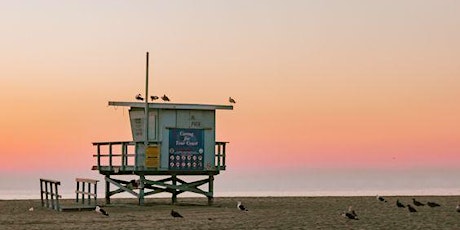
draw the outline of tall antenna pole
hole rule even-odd
[[[146,76],[145,95],[145,140],[144,144],[146,149],[149,143],[149,137],[148,133],[149,123],[149,108],[148,101],[149,95],[148,91],[149,79],[149,54],[147,51],[146,56]]]

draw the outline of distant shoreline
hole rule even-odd
[[[374,195],[341,195],[319,196],[269,196],[271,195],[263,196],[218,196],[213,199],[253,199],[262,198],[260,199],[269,198],[278,198],[282,199],[297,198],[326,198],[324,199],[331,198],[363,198],[376,197],[376,195],[381,195],[389,198],[402,197],[400,198],[415,197],[427,197],[425,198],[434,197],[447,197],[445,198],[454,197],[460,197],[460,195],[420,195],[416,194],[412,195],[408,194],[402,195],[392,195],[376,194]],[[137,198],[133,196],[134,197],[119,197],[111,198],[111,201],[137,201]],[[29,198],[27,199],[0,199],[0,201],[41,201],[41,198]],[[172,197],[156,197],[153,196],[144,198],[147,200],[166,200],[170,201]],[[202,199],[205,200],[206,198],[202,196],[195,197],[178,197],[179,202],[181,199],[186,200],[198,200]],[[65,197],[67,198],[61,198],[60,201],[67,202],[71,201],[75,201],[75,198],[71,198]],[[99,203],[104,203],[106,198],[102,197],[97,199]]]

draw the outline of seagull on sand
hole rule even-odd
[[[170,99],[165,95],[164,95],[160,98],[164,101],[170,101]]]
[[[407,209],[408,207],[409,212],[417,212],[417,210],[409,204],[407,204]]]
[[[413,202],[414,205],[419,206],[423,206],[426,205],[416,200],[414,199],[416,198],[412,198]]]
[[[351,219],[358,220],[359,220],[358,218],[358,214],[356,214],[355,209],[354,211],[353,206],[349,205],[351,206],[348,206],[348,210],[345,214],[345,216]],[[350,215],[354,217],[352,218],[350,218]]]
[[[237,208],[241,211],[248,211],[248,209],[240,202],[242,201],[238,201],[237,204]]]
[[[234,98],[229,97],[229,102],[234,104],[235,103],[237,102],[233,99]]]
[[[396,206],[399,208],[405,208],[405,205],[400,202],[399,200],[400,199],[396,200]]]
[[[387,202],[384,198],[384,197],[378,195],[377,194],[376,199],[383,202]]]
[[[32,207],[28,209],[30,210],[28,211],[34,211],[34,208]]]
[[[435,202],[427,202],[427,205],[430,207],[440,207],[441,205]]]
[[[171,213],[170,213],[172,217],[177,218],[183,218],[183,216],[179,213],[173,210],[171,210]]]
[[[102,214],[106,216],[109,216],[109,214],[103,209],[99,207],[101,206],[96,206],[95,211]]]
[[[137,94],[135,98],[137,100],[143,101],[144,99],[141,94]]]
[[[456,211],[459,212],[460,212],[460,201],[459,203],[456,207]]]
[[[344,212],[340,215],[346,218],[355,220],[359,220],[359,218],[351,213],[347,212]]]
[[[151,100],[153,101],[159,99],[159,97],[157,96],[150,96]]]

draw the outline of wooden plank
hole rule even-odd
[[[90,211],[95,210],[96,205],[75,205],[69,206],[65,205],[67,206],[61,206],[61,208],[60,210],[64,212],[67,211]]]
[[[85,195],[92,196],[96,196],[97,194],[89,192],[87,192],[76,190],[75,193]]]
[[[41,178],[40,181],[49,182],[50,183],[54,183],[58,185],[60,185],[61,182],[56,180],[45,179]]]
[[[224,110],[233,110],[233,106],[229,105],[222,105],[200,104],[189,104],[169,103],[148,103],[149,108],[166,109],[179,109],[200,110],[215,110],[219,109]],[[119,102],[109,101],[109,106],[123,106],[139,108],[144,108],[146,107],[145,103],[137,102]]]
[[[100,181],[98,180],[86,178],[76,178],[76,182],[84,182],[88,183],[95,184]]]

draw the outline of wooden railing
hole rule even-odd
[[[92,156],[97,158],[97,166],[94,167],[93,170],[97,170],[103,167],[108,167],[108,170],[125,170],[128,168],[135,169],[135,155],[136,144],[144,144],[144,142],[138,142],[128,141],[126,142],[97,142],[93,143],[93,146],[96,146],[97,152]],[[215,153],[215,168],[218,170],[225,170],[226,166],[226,144],[229,142],[216,142],[215,145],[216,146]],[[151,142],[149,144],[159,144],[162,142]],[[102,162],[104,158],[108,158],[105,163]],[[107,149],[106,151],[103,151],[103,147]]]
[[[229,142],[216,142],[215,159],[215,165],[217,170],[225,170],[226,166],[226,144]]]
[[[40,179],[41,200],[41,203],[42,207],[50,208],[59,211],[61,210],[59,199],[62,197],[59,195],[58,186],[60,185],[60,181],[45,179]]]
[[[76,191],[75,189],[76,197],[76,203],[80,203],[84,205],[92,205],[92,200],[94,203],[94,205],[97,204],[97,186],[98,180],[82,178],[76,178]],[[84,199],[86,195],[87,199]],[[80,198],[81,195],[81,200]]]

